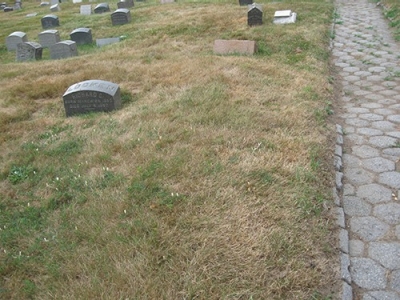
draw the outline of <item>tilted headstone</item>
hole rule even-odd
[[[121,100],[120,89],[118,85],[111,82],[100,80],[89,80],[77,83],[69,87],[63,96],[63,101],[67,117],[79,114],[82,114],[92,112],[107,112],[121,108]]]
[[[47,48],[59,42],[60,42],[60,36],[58,30],[51,29],[49,30],[44,31],[40,33],[39,33],[38,37],[39,41],[43,48]]]
[[[21,61],[40,60],[42,57],[42,52],[43,48],[42,47],[39,43],[33,42],[25,42],[23,43],[19,43],[17,46],[16,55],[16,59],[17,61]]]
[[[120,37],[115,37],[113,38],[108,38],[96,39],[96,44],[99,48],[100,47],[111,44],[120,42]]]
[[[14,8],[12,7],[4,7],[3,11],[5,12],[9,12],[14,10]]]
[[[131,15],[129,10],[125,8],[120,8],[122,9],[118,9],[111,14],[111,17],[112,25],[121,25],[126,24],[131,22]]]
[[[276,24],[286,24],[295,23],[296,21],[297,14],[296,13],[291,11],[292,10],[284,10],[282,11],[276,11],[274,15],[274,18],[273,23]]]
[[[41,20],[42,28],[45,29],[46,29],[59,26],[59,18],[55,15],[45,15]]]
[[[50,3],[48,2],[41,2],[39,6],[41,7],[50,5]]]
[[[263,23],[263,13],[261,5],[254,3],[250,5],[248,5],[248,25],[251,26],[262,25]]]
[[[111,11],[110,10],[108,3],[101,3],[97,5],[94,9],[94,13],[99,14],[107,12]]]
[[[243,40],[215,40],[213,49],[215,54],[240,54],[253,55],[257,50],[256,42],[255,41]]]
[[[59,4],[55,4],[50,7],[50,11],[55,12],[61,11],[61,6],[60,8]]]
[[[75,42],[70,40],[64,40],[66,41],[62,41],[50,46],[49,48],[50,52],[50,58],[53,59],[59,59],[71,57],[76,56],[78,56],[77,46]]]
[[[91,15],[92,10],[92,6],[90,5],[81,5],[80,8],[80,14],[83,15]]]
[[[77,28],[70,33],[70,38],[71,40],[76,42],[77,45],[86,44],[90,44],[93,42],[91,29],[89,28]]]
[[[117,5],[119,9],[122,8],[130,8],[134,6],[134,1],[132,0],[122,0],[118,2]]]
[[[245,6],[253,4],[253,0],[239,0],[240,7],[241,6]]]
[[[20,43],[26,42],[28,41],[26,33],[19,31],[18,31],[11,33],[6,39],[6,46],[8,51],[14,51],[17,49],[17,45]]]

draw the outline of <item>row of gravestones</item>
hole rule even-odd
[[[0,8],[5,12],[9,12],[10,11],[22,9],[22,1],[20,0],[15,0],[15,2],[13,6],[8,6],[7,3],[4,2],[0,4]]]

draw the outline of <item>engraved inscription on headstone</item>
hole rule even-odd
[[[251,5],[253,2],[253,0],[239,0],[240,7],[241,6]]]
[[[20,43],[29,41],[27,39],[26,33],[19,31],[17,31],[12,33],[6,38],[6,42],[7,50],[10,51],[14,51],[17,49],[17,45]]]
[[[111,14],[111,17],[112,25],[122,25],[131,22],[131,15],[129,10],[125,8],[120,8],[122,9],[118,9]]]
[[[263,15],[263,13],[261,5],[254,3],[250,5],[248,5],[248,24],[249,26],[262,25],[263,23],[263,19],[262,21]]]
[[[91,15],[91,11],[92,7],[91,5],[81,5],[80,8],[80,14],[83,15]]]
[[[45,15],[41,20],[42,28],[45,29],[46,29],[58,26],[60,25],[58,17],[55,15]]]
[[[60,36],[58,30],[51,29],[42,32],[38,34],[39,41],[43,48],[47,48],[56,43],[60,42]]]
[[[99,14],[107,12],[111,11],[110,10],[108,3],[101,3],[97,5],[94,9],[94,13]]]
[[[91,29],[89,28],[77,28],[71,32],[70,37],[71,40],[76,42],[77,45],[87,44],[91,44],[93,42],[92,37]]]
[[[99,48],[100,47],[111,44],[116,43],[120,41],[120,37],[116,37],[112,38],[108,38],[96,39],[96,44]]]
[[[107,112],[121,108],[121,102],[120,89],[118,85],[111,82],[100,80],[88,80],[77,83],[69,87],[63,96],[64,105],[67,117],[79,114],[82,114],[92,112]]]
[[[17,61],[23,61],[38,60],[42,58],[42,52],[43,48],[42,47],[39,43],[33,42],[23,42],[25,43],[20,43],[17,45],[16,58]]]
[[[49,47],[50,51],[50,58],[53,59],[59,59],[71,57],[76,56],[78,55],[76,43],[73,41],[69,40],[65,40],[57,43]]]

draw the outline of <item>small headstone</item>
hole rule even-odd
[[[20,1],[16,1],[13,7],[14,7],[15,11],[16,10],[22,9],[22,2]]]
[[[29,13],[31,14],[27,14],[26,17],[32,17],[37,16],[37,13]]]
[[[107,12],[111,11],[110,10],[108,3],[101,3],[97,5],[94,9],[94,13],[99,14]]]
[[[121,108],[121,102],[120,89],[118,85],[111,82],[100,80],[87,80],[73,85],[69,87],[63,96],[64,107],[66,112],[67,117],[79,114],[89,113],[90,112],[107,112]]]
[[[292,10],[284,10],[282,11],[276,11],[274,15],[274,18],[273,23],[276,24],[288,24],[295,23],[296,21],[297,15],[296,13],[291,11]]]
[[[118,9],[111,14],[111,17],[112,25],[121,25],[126,24],[131,22],[131,15],[129,10],[125,8],[121,8],[123,9]]]
[[[251,26],[262,25],[263,23],[263,13],[261,5],[254,3],[250,5],[248,5],[248,25]]]
[[[96,39],[96,44],[99,48],[100,47],[111,44],[120,42],[120,37],[115,37],[113,38],[108,38]]]
[[[61,9],[59,5],[60,4],[55,4],[51,6],[50,9],[52,12],[56,12],[61,11]]]
[[[91,15],[92,6],[90,5],[81,5],[80,8],[80,14],[83,15]]]
[[[241,6],[245,6],[253,4],[253,0],[239,0],[240,7]]]
[[[122,0],[117,3],[118,8],[130,8],[134,6],[134,1],[132,0]]]
[[[39,6],[41,7],[50,5],[50,3],[48,2],[41,2]]]
[[[90,44],[93,42],[91,29],[89,28],[77,28],[70,33],[70,38],[71,40],[76,42],[77,45],[86,44]]]
[[[42,28],[45,29],[46,29],[58,26],[60,25],[58,17],[55,15],[45,15],[41,20]]]
[[[160,3],[163,4],[173,3],[176,1],[174,0],[160,0]]]
[[[17,45],[16,58],[17,61],[21,61],[40,60],[42,57],[42,52],[43,48],[42,47],[39,43],[33,42],[23,42],[25,43],[20,43]]]
[[[17,49],[17,45],[20,43],[26,42],[28,41],[27,38],[26,33],[19,31],[18,31],[11,33],[6,39],[6,46],[8,51],[14,51]]]
[[[58,30],[51,29],[42,32],[38,34],[39,41],[43,48],[47,48],[59,42],[60,42],[60,36]]]
[[[14,8],[12,7],[4,7],[3,10],[5,12],[9,12],[14,10]]]
[[[215,40],[213,49],[215,54],[242,54],[253,55],[257,50],[257,49],[255,41],[243,40]]]
[[[50,58],[53,59],[59,59],[71,57],[76,56],[78,56],[77,47],[75,42],[70,40],[65,40],[52,45],[49,47],[50,51]]]

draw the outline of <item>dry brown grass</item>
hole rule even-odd
[[[317,0],[303,3],[293,2],[289,6],[300,15],[298,24],[279,27],[270,23],[274,10],[288,8],[285,3],[264,3],[265,25],[255,28],[247,28],[245,9],[232,2],[205,3],[183,2],[162,6],[154,2],[138,3],[133,10],[133,23],[119,27],[110,27],[108,17],[90,16],[94,37],[127,35],[126,41],[105,48],[81,47],[79,57],[64,60],[14,63],[12,54],[3,51],[0,79],[0,208],[5,217],[1,224],[1,294],[10,299],[34,298],[47,299],[335,299],[338,281],[335,226],[326,207],[330,207],[331,165],[330,129],[326,122],[331,94],[328,78],[327,31],[330,23],[331,3]],[[87,79],[100,79],[119,83],[124,98],[123,109],[110,113],[66,118],[61,96],[70,85]],[[261,51],[255,56],[217,56],[212,53],[212,43],[217,38],[243,38],[257,40]],[[77,7],[67,3],[60,14],[60,32],[64,36],[76,27],[79,18],[69,12]],[[7,17],[14,30],[20,30],[17,16],[10,13]],[[35,36],[40,30],[32,25],[26,26],[29,36]],[[37,6],[27,4],[23,15]]]

